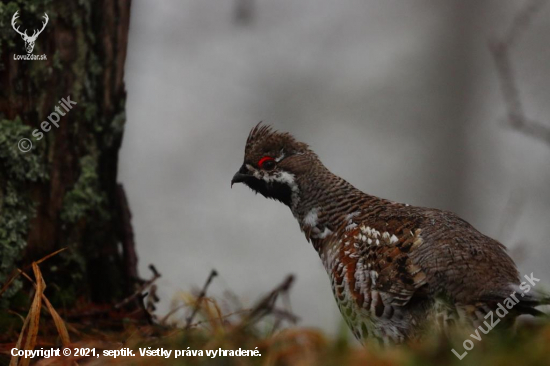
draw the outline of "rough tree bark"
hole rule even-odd
[[[20,268],[62,247],[70,248],[43,263],[41,267],[48,285],[49,299],[59,305],[72,306],[76,300],[109,303],[122,298],[133,291],[133,284],[137,277],[135,256],[128,209],[123,191],[116,183],[118,156],[125,120],[125,102],[124,67],[129,26],[130,0],[76,1],[25,0],[0,3],[0,284],[4,283],[16,267]],[[34,29],[40,29],[46,12],[50,20],[36,41],[33,54],[46,55],[47,60],[15,60],[14,55],[26,54],[23,41],[11,26],[13,14],[19,10],[18,26],[30,35]],[[61,117],[57,127],[48,119],[63,98],[77,102]],[[16,303],[23,282],[19,281],[3,294],[0,307]],[[22,152],[17,145],[22,138],[28,138],[34,147],[28,152]],[[43,121],[48,121],[49,131],[40,130]],[[36,129],[44,135],[38,140]]]

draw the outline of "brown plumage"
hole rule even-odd
[[[445,326],[454,322],[468,322],[476,325],[482,322],[484,316],[515,291],[520,283],[518,270],[502,244],[484,235],[453,213],[398,203],[366,194],[329,171],[307,144],[296,141],[290,134],[277,132],[265,125],[259,124],[251,131],[246,143],[244,163],[233,178],[232,183],[242,182],[266,197],[278,200],[289,206],[305,235],[318,253],[329,276],[337,303],[350,328],[359,339],[375,338],[384,343],[398,343],[420,336],[424,326],[432,322]],[[544,301],[531,294],[521,298],[508,316],[509,322],[522,313],[537,314],[535,307]]]

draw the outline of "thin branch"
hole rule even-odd
[[[123,307],[129,303],[133,300],[138,299],[140,304],[143,304],[142,299],[147,295],[143,295],[143,292],[157,280],[161,275],[152,264],[148,267],[153,273],[153,277],[150,279],[142,283],[140,287],[132,294],[119,302],[112,307],[102,309],[98,309],[82,313],[78,313],[68,314],[67,317],[72,319],[76,318],[80,318],[100,315],[107,314],[113,310],[118,310]],[[148,311],[143,306],[143,310],[148,317],[149,322],[151,323],[150,315]]]
[[[251,322],[255,322],[267,315],[277,313],[275,314],[281,315],[284,313],[279,310],[275,311],[275,303],[279,295],[288,293],[289,290],[293,283],[294,279],[294,275],[289,275],[286,279],[266,296],[254,307],[243,322],[245,325]],[[286,316],[287,312],[285,312],[285,317],[293,319],[298,319],[293,315],[290,317]]]
[[[218,318],[205,320],[202,320],[192,324],[191,325],[190,327],[193,328],[205,323],[211,323],[217,321],[221,322],[226,319],[232,316],[238,315],[250,312],[252,310],[250,309],[241,309],[243,310],[238,310],[224,315]]]
[[[513,45],[515,45],[520,36],[527,30],[532,23],[534,17],[550,0],[530,0],[526,4],[515,16],[506,34],[500,39],[493,40],[489,44],[489,49],[493,57],[507,111],[507,118],[509,126],[525,135],[542,141],[550,146],[550,125],[546,125],[540,122],[532,120],[526,117],[519,91],[515,74],[511,64],[510,51]]]
[[[518,38],[525,33],[531,24],[535,15],[545,6],[548,0],[529,0],[525,5],[514,17],[506,35],[504,36],[503,41],[508,47],[510,47],[517,42]]]
[[[218,275],[217,271],[213,269],[211,272],[196,301],[195,306],[192,313],[191,314],[187,319],[186,323],[185,330],[189,329],[193,320],[193,319],[198,311],[199,310],[200,304],[205,296],[206,296],[206,292],[210,284],[214,277]]]
[[[145,282],[131,295],[114,305],[114,309],[119,309],[131,302],[134,299],[142,297],[143,292],[150,286],[159,278],[161,277],[161,276],[153,265],[148,266],[152,270],[153,274],[153,277],[149,280]]]

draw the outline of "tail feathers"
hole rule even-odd
[[[516,301],[516,305],[514,307],[514,311],[520,314],[527,314],[535,316],[550,316],[550,314],[535,308],[541,306],[550,305],[550,295],[539,290],[530,289],[532,290],[527,293],[521,290],[518,285],[515,284],[511,286],[514,292],[508,296],[501,294],[494,294],[489,296],[485,296],[480,302],[492,305],[489,306],[497,306],[498,303],[502,303],[505,298],[513,297]]]
[[[545,316],[550,315],[535,308],[544,305],[550,305],[550,296],[541,292],[534,292],[536,293],[526,295],[524,298],[520,299],[520,303],[515,306],[522,314],[529,314],[535,316]]]
[[[529,306],[520,304],[520,305],[517,306],[517,308],[521,314],[526,314],[534,316],[544,316],[549,315],[539,310],[534,307]]]

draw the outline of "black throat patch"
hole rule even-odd
[[[256,192],[262,194],[264,197],[274,199],[279,201],[290,207],[292,202],[292,191],[291,187],[287,184],[275,181],[271,182],[267,182],[263,180],[255,178],[251,178],[244,182],[246,185]]]

